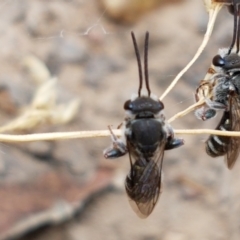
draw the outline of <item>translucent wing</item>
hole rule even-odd
[[[154,208],[158,200],[161,190],[162,165],[163,158],[164,154],[164,150],[166,143],[165,141],[162,141],[160,145],[157,149],[152,157],[143,157],[141,154],[137,157],[133,155],[131,150],[129,155],[131,164],[131,168],[129,174],[126,178],[125,185],[126,191],[128,195],[130,201],[130,205],[140,218],[145,218],[150,215]],[[132,158],[135,158],[135,162],[132,164]]]
[[[230,101],[229,118],[229,130],[232,131],[240,131],[240,103],[239,98],[236,93],[234,96],[230,97]],[[225,157],[225,162],[226,162],[229,169],[232,169],[239,155],[240,149],[240,137],[230,137],[229,143],[227,146],[227,153]]]

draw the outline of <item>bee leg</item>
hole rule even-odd
[[[111,135],[112,141],[112,145],[108,148],[103,151],[103,154],[105,158],[117,158],[122,156],[126,154],[127,152],[127,148],[123,141],[116,136],[113,132],[110,126],[108,126]]]
[[[200,108],[195,111],[195,114],[197,118],[204,121],[214,117],[216,116],[216,110],[210,108],[205,106],[204,106]]]
[[[172,138],[171,135],[168,139],[167,144],[165,146],[165,150],[170,150],[181,146],[184,145],[184,140],[182,139],[176,138]]]
[[[170,150],[181,146],[184,145],[184,141],[183,139],[175,138],[174,137],[174,132],[171,126],[169,125],[167,125],[167,129],[168,135],[167,142],[165,146],[165,150]]]
[[[206,109],[204,115],[203,117],[202,115],[202,120],[204,120],[204,121],[214,117],[216,116],[216,110],[209,108],[211,109]]]
[[[207,105],[212,109],[226,110],[227,106],[224,104],[219,102],[213,101],[209,99],[207,99],[205,100]]]
[[[123,126],[123,122],[119,124],[117,128],[118,129],[119,129]]]
[[[118,146],[116,147],[114,146],[106,149],[105,149],[103,153],[105,158],[108,159],[110,158],[111,159],[120,157],[126,154],[128,152],[124,150],[123,152],[122,150],[124,146]]]

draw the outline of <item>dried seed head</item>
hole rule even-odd
[[[57,93],[56,92],[57,78],[52,78],[40,85],[35,94],[34,98],[32,102],[31,107],[37,109],[49,109],[53,108],[56,102],[56,97]]]
[[[22,60],[22,64],[25,69],[27,70],[31,78],[35,83],[40,84],[51,78],[50,72],[49,71],[46,66],[43,62],[33,55],[28,55]]]
[[[42,124],[65,124],[73,119],[76,115],[78,111],[80,103],[80,99],[74,99],[68,103],[62,104],[61,105],[57,103],[57,78],[51,78],[48,70],[44,64],[39,60],[35,57],[29,55],[24,61],[25,66],[27,66],[30,71],[31,76],[38,84],[38,86],[34,97],[31,103],[23,109],[20,115],[15,119],[6,124],[0,128],[0,132],[13,131],[18,131],[29,130],[37,127]]]

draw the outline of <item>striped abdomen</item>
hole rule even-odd
[[[209,156],[214,157],[222,156],[226,154],[228,150],[228,145],[230,141],[230,137],[220,136],[214,135],[210,135],[207,141],[206,142],[206,148],[205,146],[206,151]],[[216,130],[227,131],[231,130],[230,127],[229,116],[229,112],[225,111],[223,114],[222,118],[216,128]]]

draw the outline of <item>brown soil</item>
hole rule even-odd
[[[43,143],[1,146],[0,170],[1,190],[0,222],[2,238],[7,231],[11,233],[19,223],[28,217],[52,207],[56,202],[64,200],[73,204],[82,202],[74,214],[50,227],[44,227],[20,238],[26,240],[98,240],[129,240],[223,240],[227,239],[238,240],[240,236],[239,221],[240,207],[239,203],[240,191],[238,187],[240,166],[238,162],[232,171],[227,170],[222,159],[211,159],[204,151],[204,141],[208,136],[184,136],[186,146],[165,153],[164,161],[164,179],[161,197],[152,215],[145,220],[139,219],[130,207],[124,189],[124,179],[129,169],[129,161],[127,156],[113,161],[103,159],[102,152],[110,143],[110,138],[73,140],[51,143]],[[11,1],[3,0],[0,7],[0,36],[1,41],[0,54],[0,85],[7,89],[8,95],[0,96],[2,100],[10,103],[1,105],[0,124],[10,121],[16,114],[14,107],[18,108],[27,104],[33,95],[36,85],[22,67],[21,62],[23,57],[33,54],[45,63],[53,75],[58,77],[59,102],[64,102],[75,97],[80,97],[82,102],[75,120],[64,126],[46,126],[35,131],[70,131],[106,129],[108,124],[117,127],[124,117],[123,104],[137,89],[138,81],[137,65],[129,31],[134,31],[142,50],[145,31],[150,31],[149,70],[152,91],[160,96],[174,77],[188,63],[202,41],[208,18],[201,0],[172,1],[161,5],[156,9],[141,16],[136,23],[122,24],[108,17],[107,12],[99,6],[98,1],[90,0],[65,0],[53,1],[33,0]],[[218,48],[228,46],[231,40],[232,18],[224,8],[219,16],[210,42],[199,59],[164,100],[167,119],[193,103],[195,88],[204,76]],[[217,119],[207,122],[198,121],[193,113],[171,124],[176,128],[207,128],[216,126]],[[99,179],[105,179],[101,185],[97,177],[101,169],[108,169]],[[95,186],[96,181],[100,184],[95,190],[91,184]],[[30,223],[26,231],[34,229]],[[82,195],[76,194],[84,188]],[[20,234],[12,232],[12,237]]]

